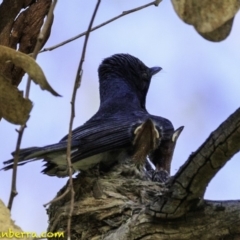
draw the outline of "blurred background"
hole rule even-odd
[[[153,77],[147,99],[147,109],[152,114],[162,116],[171,120],[175,127],[185,126],[184,130],[179,138],[173,160],[171,173],[174,174],[187,159],[223,121],[240,106],[239,90],[240,86],[240,42],[239,38],[240,20],[240,14],[236,15],[231,34],[226,40],[218,43],[210,42],[204,39],[195,31],[193,27],[182,22],[176,14],[170,1],[164,1],[157,7],[152,6],[119,19],[91,33],[86,54],[82,82],[76,101],[76,116],[74,120],[74,128],[82,124],[87,120],[97,111],[99,104],[98,82],[97,69],[103,59],[115,53],[128,53],[139,58],[148,66],[160,66],[164,69]],[[53,88],[64,97],[58,98],[45,91],[41,91],[38,85],[32,84],[30,97],[34,104],[23,138],[21,147],[42,146],[57,142],[68,132],[70,113],[70,101],[77,68],[79,63],[84,37],[52,51],[40,54],[37,60]],[[40,233],[46,231],[48,219],[43,205],[52,199],[67,180],[45,176],[40,173],[42,169],[42,162],[38,161],[18,168],[18,180],[17,185],[18,195],[15,199],[12,212],[12,218],[23,230]],[[56,7],[54,23],[50,38],[44,47],[49,47],[85,31],[89,23],[96,1],[66,1],[59,1]],[[228,199],[240,199],[240,184],[239,173],[240,165],[238,153],[216,176],[207,188],[205,198],[217,200]],[[119,1],[103,0],[94,22],[95,26],[123,12],[147,3],[141,0],[129,1],[125,0]],[[0,162],[9,159],[16,145],[18,127],[3,120],[0,123]],[[0,171],[0,197],[7,206],[11,185],[11,171],[4,172]],[[18,88],[25,90],[26,76]]]

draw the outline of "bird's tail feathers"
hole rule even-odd
[[[65,152],[67,147],[67,141],[63,141],[65,142],[59,142],[59,143],[46,146],[42,147],[34,147],[22,149],[20,149],[19,156],[18,166],[20,166],[30,162],[45,158],[46,157],[50,154],[53,154],[59,152]],[[12,168],[13,168],[14,158],[8,160],[3,162],[4,165],[7,165],[1,169],[0,170],[8,170]],[[73,141],[71,145],[72,148],[76,148],[79,144],[79,142],[75,141]],[[15,152],[13,152],[12,155],[13,157],[15,154]]]

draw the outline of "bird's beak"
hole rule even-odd
[[[151,69],[150,67],[150,72],[152,76],[156,74],[157,73],[163,69],[160,67],[152,67]]]

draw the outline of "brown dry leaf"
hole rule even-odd
[[[10,83],[10,81],[0,74],[0,115],[6,120],[14,124],[21,124],[21,125],[25,124],[29,117],[29,114],[32,108],[32,102],[28,99],[23,98],[23,94],[14,86]]]
[[[8,47],[0,45],[0,62],[3,62],[10,61],[16,65],[16,66],[21,67],[24,71],[28,73],[32,80],[37,84],[39,84],[42,89],[50,92],[55,96],[60,96],[50,85],[47,81],[47,80],[41,68],[40,67],[33,58],[21,52],[20,52]]]
[[[221,41],[228,37],[229,33],[230,34],[234,18],[232,18],[226,22],[221,26],[215,30],[211,31],[213,32],[208,32],[204,33],[198,32],[202,37],[210,41],[217,42]]]
[[[176,12],[181,19],[185,22],[194,26],[198,33],[202,36],[208,40],[213,41],[220,41],[225,39],[229,34],[231,30],[234,17],[240,7],[240,0],[211,0],[213,1],[205,0],[172,0],[172,3]]]
[[[14,223],[16,222],[11,219],[11,214],[9,210],[4,204],[2,200],[0,198],[0,232],[1,240],[10,240],[8,239],[15,240],[30,240],[34,239],[32,237],[28,237],[27,234],[22,234],[23,232],[23,230],[18,226]],[[14,233],[19,233],[19,235],[15,234],[15,236],[12,236],[10,235]],[[5,238],[4,234],[7,235]]]
[[[16,0],[2,0],[0,6],[0,44],[15,49],[26,54],[33,53],[40,31],[43,26],[44,20],[49,11],[50,5],[51,7],[52,0]],[[22,78],[25,73],[23,69],[19,67],[15,66],[11,63],[7,64],[3,63],[5,64],[0,64],[1,73],[5,76],[11,79],[11,83],[17,87],[22,80]],[[50,34],[52,25],[49,30],[45,35],[44,39],[41,43],[43,47]]]

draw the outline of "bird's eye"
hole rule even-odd
[[[144,80],[148,80],[148,74],[145,72],[143,72],[142,75],[142,77]]]

